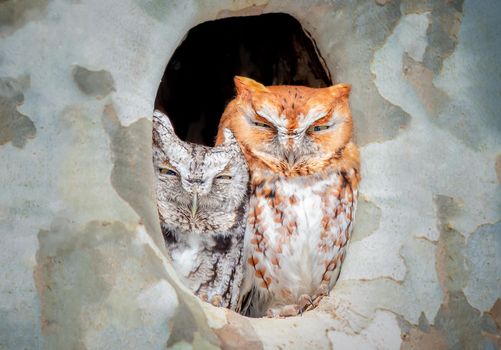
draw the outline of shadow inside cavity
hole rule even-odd
[[[301,85],[313,87],[324,87],[332,84],[330,73],[325,67],[313,41],[294,17],[281,13],[256,16],[242,17],[234,17],[202,23],[191,29],[168,63],[156,96],[155,107],[168,114],[180,138],[187,141],[208,145],[212,145],[216,134],[219,121],[226,105],[234,96],[233,76],[240,75],[252,78],[266,85]]]

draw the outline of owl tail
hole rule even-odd
[[[249,316],[251,315],[251,311],[253,308],[252,303],[253,305],[253,300],[257,299],[255,297],[257,293],[256,287],[252,287],[248,292],[240,296],[238,303],[235,309],[235,311],[244,316]]]

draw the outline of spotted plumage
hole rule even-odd
[[[243,243],[248,204],[248,171],[245,160],[235,139],[229,129],[224,132],[225,141],[220,145],[213,148],[184,142],[178,139],[167,116],[156,110],[153,117],[153,161],[157,179],[156,183],[157,205],[165,242],[174,267],[183,282],[197,295],[215,305],[235,309],[243,274]]]
[[[224,128],[232,130],[248,162],[251,175],[250,185],[251,191],[245,246],[246,269],[239,309],[242,313],[253,316],[290,316],[314,307],[336,282],[352,230],[356,207],[357,191],[359,179],[359,153],[352,141],[352,120],[348,102],[350,86],[343,84],[317,89],[294,86],[274,86],[266,87],[248,78],[235,77],[237,96],[227,107],[221,120],[217,143],[222,143]]]

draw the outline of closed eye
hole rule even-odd
[[[253,124],[256,126],[266,128],[272,129],[273,127],[270,125],[269,124],[255,121],[253,121]]]
[[[159,170],[160,174],[172,176],[177,176],[178,174],[177,172],[169,168],[159,168]]]
[[[316,126],[311,126],[306,130],[309,132],[317,132],[329,129],[332,126],[328,125],[314,125]]]
[[[232,178],[232,176],[227,174],[221,174],[217,176],[216,179],[221,180],[231,180]]]

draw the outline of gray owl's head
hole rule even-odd
[[[247,204],[248,188],[248,169],[244,158],[237,142],[230,130],[224,130],[225,140],[224,144],[212,148],[182,141],[177,137],[167,115],[155,110],[153,118],[153,161],[157,178],[156,191],[161,222],[172,230],[187,232],[223,232],[236,225],[240,224]]]

